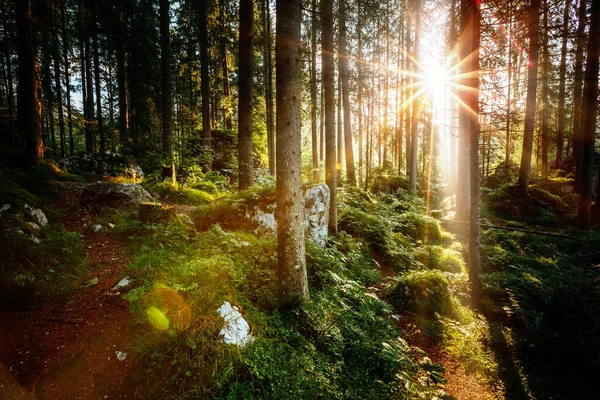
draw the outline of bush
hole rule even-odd
[[[438,241],[444,238],[439,222],[434,218],[423,214],[412,212],[408,212],[399,216],[398,220],[399,224],[399,231],[415,240],[420,240],[424,242],[434,241]]]
[[[446,272],[459,273],[467,271],[462,254],[458,251],[435,245],[431,246],[426,246],[419,260],[427,269],[434,269]]]
[[[442,272],[434,270],[428,271],[412,271],[400,277],[395,287],[390,294],[389,299],[390,303],[400,310],[406,310],[414,313],[420,316],[431,318],[437,314],[442,315],[450,315],[452,312],[452,304],[448,281],[446,277]]]
[[[59,301],[69,294],[77,280],[89,271],[84,262],[84,255],[81,235],[69,232],[61,225],[55,224],[49,224],[36,233],[40,243],[34,242],[33,238],[28,235],[14,231],[6,231],[0,234],[3,244],[0,248],[0,297],[0,305],[24,306],[43,301]]]

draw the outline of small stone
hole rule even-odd
[[[92,226],[92,230],[96,233],[100,231],[103,227],[102,225],[98,224]]]
[[[116,351],[116,355],[118,360],[120,361],[124,361],[126,359],[127,355],[127,353],[126,352]]]
[[[95,278],[88,280],[86,284],[86,287],[91,287],[97,285],[99,282],[98,277],[95,277]]]
[[[125,277],[119,281],[112,289],[113,291],[118,289],[121,288],[125,287],[129,285],[131,281],[130,281],[129,277]]]

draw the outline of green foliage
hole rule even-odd
[[[407,212],[400,215],[398,219],[399,227],[400,232],[416,240],[420,240],[424,242],[438,241],[443,239],[446,237],[443,233],[439,222],[434,218],[420,213],[412,212]]]
[[[401,276],[391,293],[389,299],[390,303],[399,309],[409,311],[418,315],[430,318],[437,314],[442,315],[450,315],[452,312],[452,303],[448,280],[442,272],[435,270],[427,271],[412,271]]]
[[[151,192],[159,194],[159,197],[166,201],[196,206],[213,202],[220,194],[218,191],[212,193],[203,189],[205,187],[209,188],[214,185],[210,182],[202,182],[196,184],[191,188],[186,186],[180,187],[170,182],[165,182],[151,183],[151,181],[145,181],[143,186]],[[202,183],[207,184],[202,187]]]
[[[459,273],[467,271],[462,254],[458,251],[440,246],[435,245],[431,246],[425,246],[424,250],[418,260],[428,269],[435,269],[447,272]]]
[[[84,264],[84,256],[81,235],[69,232],[61,225],[55,224],[49,224],[36,233],[37,244],[28,232],[20,233],[15,230],[8,230],[0,233],[0,238],[3,244],[0,248],[0,297],[0,304],[4,305],[23,306],[42,301],[59,301],[70,292],[77,280],[90,270]]]
[[[374,178],[371,186],[371,190],[375,193],[386,193],[393,194],[409,190],[409,182],[407,177],[403,176],[395,176],[379,175]]]
[[[198,208],[192,217],[198,230],[206,230],[216,224],[228,229],[240,229],[252,232],[258,227],[257,222],[245,216],[251,210],[259,209],[267,213],[273,213],[271,206],[275,204],[275,188],[271,186],[265,186],[255,185],[250,189],[232,194],[212,203]]]

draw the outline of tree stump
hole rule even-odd
[[[155,202],[141,202],[138,209],[138,215],[139,219],[143,222],[150,222],[154,223],[161,222],[166,222],[171,221],[176,219],[176,215],[174,207],[169,206],[163,206],[159,203]]]

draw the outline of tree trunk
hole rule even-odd
[[[301,0],[277,0],[276,5],[276,70],[277,134],[276,138],[277,166],[277,194],[278,292],[281,306],[285,308],[296,307],[309,299],[305,254],[303,214],[304,206],[302,187],[301,146],[301,57],[300,53],[301,35]]]
[[[33,164],[38,164],[43,158],[41,119],[41,107],[38,95],[40,86],[39,63],[37,42],[31,8],[31,0],[16,1],[16,14],[19,64],[18,73],[18,85],[17,94],[18,98],[17,121],[18,128],[26,143],[25,150],[27,161]]]
[[[531,0],[531,6],[529,12],[529,50],[528,79],[525,118],[524,134],[518,184],[522,191],[527,192],[529,184],[531,172],[531,160],[533,144],[533,137],[535,121],[537,83],[538,76],[539,28],[540,0]]]
[[[541,100],[542,104],[541,127],[541,159],[542,163],[541,170],[542,177],[547,178],[548,176],[548,151],[549,121],[550,116],[548,100],[549,102],[549,89],[548,82],[550,70],[550,64],[548,46],[549,37],[548,30],[548,5],[547,0],[544,0],[544,12],[543,16],[544,30],[544,41],[542,49],[543,62],[542,69],[542,96]]]
[[[566,117],[565,112],[566,84],[566,57],[567,53],[568,31],[570,0],[566,0],[565,2],[563,14],[563,26],[561,52],[561,58],[559,72],[560,80],[559,87],[558,124],[557,133],[555,169],[561,169],[565,127],[565,121]]]
[[[581,130],[582,138],[581,188],[578,215],[578,225],[580,229],[589,229],[590,223],[590,216],[591,196],[592,190],[591,185],[594,162],[594,150],[596,123],[596,117],[598,105],[598,82],[600,50],[600,0],[592,0],[590,20],[590,28],[585,75],[585,83],[583,91],[582,114]]]
[[[3,47],[4,47],[4,53],[6,69],[7,103],[8,118],[10,141],[12,144],[16,144],[17,140],[17,132],[15,124],[15,114],[14,91],[13,75],[11,58],[11,54],[9,52],[8,45],[6,42]],[[7,39],[12,39],[11,35],[7,32]]]
[[[58,36],[58,22],[53,19],[56,13],[51,7],[53,31],[53,48],[54,70],[54,74],[56,90],[57,102],[60,144],[60,154],[62,158],[66,157],[66,148],[65,131],[62,96],[62,86],[60,76],[60,62]],[[58,12],[60,12],[59,8]]]
[[[316,60],[317,56],[317,17],[316,0],[312,0],[311,39],[311,76],[310,85],[311,107],[311,135],[312,157],[312,178],[313,182],[318,182],[320,179],[319,169],[317,127],[317,64]]]
[[[337,137],[336,135],[337,143],[337,161],[336,165],[337,173],[337,182],[340,183],[342,179],[342,175],[343,151],[343,127],[342,120],[343,116],[342,101],[342,88],[341,75],[339,72],[339,62],[338,64],[338,70],[337,103]]]
[[[510,158],[511,150],[510,152],[511,140],[511,97],[512,71],[513,67],[512,63],[513,61],[512,57],[513,53],[512,48],[512,30],[513,26],[512,21],[512,14],[509,10],[509,34],[507,43],[508,53],[508,69],[507,92],[506,119],[506,129],[505,152],[505,174],[508,175],[509,171]]]
[[[271,40],[271,18],[269,0],[264,0],[264,9],[265,39],[264,43],[265,61],[265,75],[266,83],[265,87],[266,109],[266,120],[267,132],[269,171],[271,175],[275,175],[275,136],[273,120],[274,113],[273,110],[273,89],[272,84],[273,80],[272,71],[272,55],[271,51],[272,47]]]
[[[169,8],[170,8],[169,0],[160,0],[159,6],[160,14],[160,29],[161,51],[161,89],[162,123],[162,147],[165,176],[170,177],[173,183],[176,184],[176,179],[174,154],[172,140],[172,91],[171,68],[170,24]]]
[[[125,67],[126,68],[124,43],[126,39],[126,33],[125,16],[123,10],[123,6],[119,2],[119,26],[118,43],[116,44],[117,78],[117,88],[119,100],[118,102],[119,114],[119,139],[122,147],[128,142],[128,110],[127,87]]]
[[[106,141],[104,132],[102,108],[101,86],[100,63],[99,59],[98,26],[96,16],[95,17],[96,12],[94,10],[94,16],[92,20],[92,28],[94,36],[93,41],[93,51],[94,71],[96,98],[96,111],[97,129],[97,133],[100,139],[100,152],[104,153],[106,146]]]
[[[582,97],[584,74],[583,70],[585,43],[586,41],[585,34],[585,30],[587,23],[587,0],[580,0],[578,20],[578,26],[576,34],[576,48],[574,74],[573,103],[573,153],[576,169],[574,188],[575,193],[580,193],[581,187],[581,176],[576,172],[582,170],[581,162],[582,158],[581,152],[582,148],[581,122],[582,118]]]
[[[417,167],[418,135],[418,127],[420,108],[420,100],[418,97],[413,99],[413,105],[411,119],[412,119],[411,126],[411,146],[410,157],[409,180],[409,188],[411,192],[416,193],[417,175]],[[415,0],[414,8],[415,18],[415,37],[414,52],[413,56],[415,61],[418,62],[419,58],[419,47],[421,25],[420,20],[420,16],[421,0]],[[415,63],[415,67],[419,64]]]
[[[238,133],[239,189],[244,190],[250,188],[254,183],[253,160],[253,149],[252,134],[253,124],[252,115],[253,109],[252,105],[253,97],[253,41],[254,13],[252,0],[240,0],[239,53],[239,93],[238,116]]]
[[[463,104],[459,105],[459,122],[458,145],[457,176],[458,176],[456,188],[456,210],[455,215],[457,220],[464,221],[468,218],[470,211],[470,170],[469,133],[471,125],[471,110],[469,110],[469,92],[468,87],[470,83],[468,76],[471,67],[469,62],[472,50],[473,29],[472,22],[473,13],[471,4],[465,0],[461,0],[461,31],[459,41],[460,73],[460,85],[458,94]]]
[[[469,8],[471,9],[472,33],[471,77],[469,86],[472,90],[468,94],[469,99],[468,104],[472,111],[470,123],[470,156],[469,160],[470,186],[469,251],[469,280],[476,303],[481,292],[480,271],[481,271],[480,248],[479,220],[480,210],[480,202],[479,143],[480,130],[479,117],[479,58],[481,14],[479,3],[473,2]]]
[[[346,24],[346,0],[340,0],[339,4],[340,32],[339,44],[340,50],[340,72],[342,84],[342,97],[344,114],[343,116],[345,151],[346,165],[347,180],[350,185],[356,186],[356,176],[354,162],[353,144],[351,126],[351,113],[349,95],[348,50],[346,40],[347,31]]]
[[[358,83],[357,81],[358,91],[357,99],[358,107],[358,154],[359,186],[362,187],[364,183],[363,174],[364,163],[363,154],[363,79],[363,54],[362,31],[362,19],[363,17],[361,3],[357,4],[358,10],[357,25],[358,47],[358,61],[357,65],[358,71]]]
[[[209,58],[207,21],[207,0],[199,0],[199,23],[201,78],[202,115],[202,136],[204,145],[207,149],[211,149],[210,104],[210,92],[209,69]],[[207,170],[212,169],[212,163],[210,162],[203,167]]]
[[[328,229],[330,233],[337,233],[337,203],[336,199],[337,193],[336,143],[335,122],[334,66],[333,61],[333,0],[321,0],[321,12],[323,20],[322,35],[322,77],[324,86],[325,102],[325,125],[326,147],[326,183],[330,190],[330,195],[331,199],[330,204]]]
[[[63,57],[65,68],[65,81],[66,91],[67,111],[67,115],[69,135],[69,155],[74,156],[74,140],[73,131],[72,110],[71,106],[70,83],[70,76],[69,69],[70,63],[69,52],[70,46],[68,41],[68,37],[66,29],[66,3],[63,2],[63,9],[61,13],[62,36],[63,42]]]
[[[226,129],[231,130],[233,126],[230,105],[230,98],[229,75],[226,45],[227,39],[225,36],[226,32],[225,7],[225,0],[220,0],[219,7],[221,29],[220,48],[222,60],[222,74],[223,84],[224,106],[225,123]],[[264,2],[261,2],[264,6]]]

